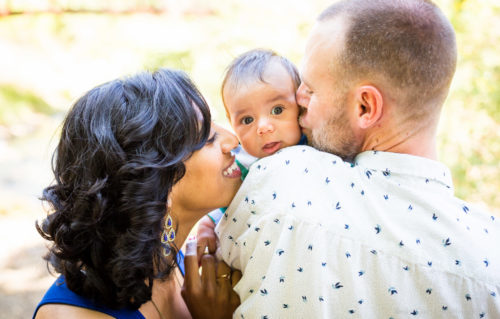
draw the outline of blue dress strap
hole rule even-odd
[[[66,285],[64,276],[60,275],[46,293],[35,310],[32,318],[34,319],[40,307],[46,304],[63,304],[70,305],[93,310],[106,314],[119,319],[146,319],[139,310],[135,310],[125,309],[117,310],[106,307],[93,302],[92,301],[77,294],[70,290]],[[177,257],[177,261],[179,269],[184,277],[185,272],[184,263],[184,255],[180,249]]]
[[[180,271],[183,277],[185,276],[184,256],[183,252],[180,249],[177,255],[177,263]]]
[[[99,305],[71,291],[66,285],[64,276],[60,275],[46,293],[42,300],[38,305],[32,317],[35,318],[37,312],[42,305],[49,304],[63,304],[70,305],[93,310],[106,314],[119,319],[145,319],[143,315],[137,310],[124,309],[120,310],[116,310]]]

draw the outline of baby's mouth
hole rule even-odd
[[[266,144],[262,147],[262,150],[269,155],[273,154],[274,153],[278,150],[280,149],[282,143],[280,142],[271,142]]]

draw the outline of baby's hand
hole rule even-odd
[[[208,253],[214,254],[216,250],[217,246],[217,239],[216,235],[214,231],[215,225],[211,218],[205,215],[200,221],[198,225],[197,238],[197,252],[198,262],[199,264],[207,246],[208,248]]]

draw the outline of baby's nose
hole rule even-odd
[[[274,131],[274,127],[270,121],[268,120],[260,120],[259,123],[258,129],[257,131],[259,135],[260,135],[272,132]]]

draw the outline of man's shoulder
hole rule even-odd
[[[338,156],[325,152],[320,151],[308,146],[298,145],[285,148],[270,156],[261,159],[253,163],[250,168],[247,178],[251,178],[252,183],[261,187],[264,185],[282,185],[288,183],[294,184],[299,182],[302,186],[304,183],[313,184],[318,181],[320,177],[324,179],[325,172],[334,176],[348,176],[353,172],[351,163],[345,162]]]
[[[333,161],[337,163],[344,163],[344,161],[339,157],[333,154],[321,151],[309,146],[305,145],[296,145],[288,147],[282,149],[270,156],[260,159],[257,163],[268,165],[281,165],[283,164],[288,165],[292,162],[301,162],[324,161]]]

